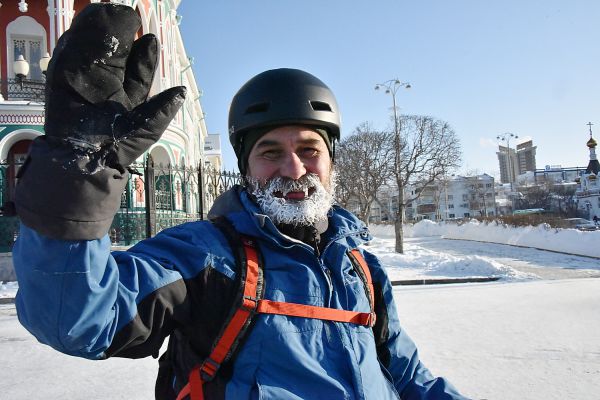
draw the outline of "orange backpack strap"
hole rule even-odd
[[[189,375],[188,384],[184,386],[178,395],[176,400],[181,400],[188,396],[192,400],[204,400],[204,392],[203,387],[204,383],[211,381],[216,375],[222,363],[231,357],[240,340],[248,328],[252,317],[256,312],[262,284],[262,271],[259,266],[259,260],[254,241],[245,237],[241,237],[246,260],[245,270],[240,269],[243,292],[241,303],[230,318],[216,341],[210,354],[203,362],[192,369]]]
[[[263,299],[259,301],[258,310],[259,313],[284,315],[341,322],[351,323],[359,325],[373,326],[375,321],[374,314],[372,313],[357,312],[331,308],[284,302],[277,302]]]
[[[353,266],[355,270],[359,275],[364,285],[366,294],[367,294],[370,306],[370,308],[374,319],[375,317],[375,311],[374,288],[372,278],[369,267],[366,261],[358,249],[354,249],[349,252],[349,256],[352,262]],[[374,326],[375,321],[373,318],[373,324]]]

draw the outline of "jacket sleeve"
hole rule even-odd
[[[223,262],[208,255],[206,241],[215,235],[196,235],[196,240],[183,230],[175,228],[166,233],[144,241],[125,252],[111,252],[109,237],[88,241],[66,241],[47,238],[22,224],[19,237],[13,250],[13,258],[19,284],[16,302],[19,320],[39,341],[67,354],[92,359],[101,359],[111,356],[137,358],[157,354],[164,339],[175,327],[188,324],[190,311],[186,281],[195,277],[208,265],[222,264],[221,269],[226,268]],[[232,271],[227,269],[226,274],[233,275]]]
[[[405,331],[400,325],[393,295],[391,283],[384,268],[380,264],[379,260],[372,254],[365,251],[364,256],[373,276],[377,322],[373,329],[377,346],[377,351],[381,362],[390,373],[397,391],[401,394],[401,398],[410,400],[425,399],[437,400],[450,399],[456,400],[465,399],[448,381],[440,377],[435,378],[419,359],[418,350],[415,344]]]

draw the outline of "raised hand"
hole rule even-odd
[[[24,224],[49,237],[72,240],[101,238],[106,233],[119,206],[121,196],[127,181],[127,167],[158,140],[185,100],[186,87],[173,87],[147,100],[157,65],[159,53],[157,39],[152,35],[145,35],[134,41],[135,35],[142,23],[133,8],[112,3],[95,3],[87,6],[75,17],[71,26],[60,38],[54,51],[47,73],[45,135],[36,138],[32,144],[27,160],[20,170],[16,193],[16,209]]]

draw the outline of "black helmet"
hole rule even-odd
[[[232,100],[229,111],[229,138],[238,159],[238,163],[242,167],[240,159],[244,144],[244,135],[250,131],[271,127],[286,125],[306,125],[324,128],[327,132],[332,145],[334,141],[340,139],[340,116],[337,103],[333,94],[329,87],[316,77],[302,70],[282,68],[262,72],[251,79],[241,87]]]

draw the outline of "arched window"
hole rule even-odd
[[[39,64],[40,59],[46,52],[47,45],[46,42],[46,32],[43,26],[37,22],[34,18],[27,16],[20,16],[7,25],[6,31],[7,45],[7,60],[12,60],[7,64],[9,77],[14,77],[13,66],[13,61],[17,60],[21,55],[27,60],[30,66],[29,79],[42,80],[42,73]]]

